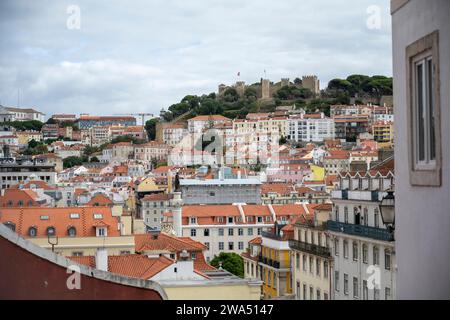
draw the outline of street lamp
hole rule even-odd
[[[387,227],[389,231],[389,232],[393,232],[395,229],[395,199],[394,192],[391,190],[386,192],[389,193],[383,198],[379,206],[380,211],[383,222]]]

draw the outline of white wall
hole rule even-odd
[[[450,89],[450,1],[446,0],[411,0],[392,15],[393,37],[394,96],[396,142],[395,149],[396,169],[396,247],[398,268],[397,297],[401,299],[423,299],[450,298]],[[414,187],[409,184],[406,111],[406,76],[405,47],[437,29],[439,29],[441,97],[442,171],[442,187]]]

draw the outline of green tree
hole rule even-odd
[[[156,136],[156,126],[158,122],[159,124],[159,118],[154,118],[147,121],[146,121],[145,125],[145,129],[147,133],[149,141],[150,140],[155,140]]]
[[[239,255],[235,253],[228,253],[222,252],[218,255],[220,256],[215,256],[211,261],[211,265],[217,268],[222,264],[222,268],[233,274],[242,278],[244,277],[244,265],[243,258]]]
[[[63,160],[63,167],[66,168],[70,168],[72,167],[81,165],[88,160],[86,156],[80,157],[75,156],[71,156],[66,158]]]
[[[97,163],[101,161],[95,156],[94,156],[90,158],[90,162],[94,162]]]
[[[237,92],[234,88],[229,88],[224,92],[223,97],[224,101],[229,102],[236,102],[239,100],[239,96]]]

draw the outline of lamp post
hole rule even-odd
[[[388,231],[392,233],[395,229],[395,199],[394,192],[393,190],[389,190],[387,195],[383,198],[379,206],[380,211],[383,222],[387,227]]]
[[[58,237],[54,235],[48,234],[48,242],[52,247],[52,252],[54,252],[54,246],[57,245],[58,245],[59,239],[58,241]]]

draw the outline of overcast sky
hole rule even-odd
[[[389,0],[162,0],[56,1],[2,0],[0,4],[0,105],[16,106],[19,88],[20,106],[37,108],[49,116],[53,113],[68,113],[115,114],[135,112],[149,112],[158,114],[162,107],[166,108],[188,94],[206,94],[217,91],[218,84],[235,82],[240,71],[240,80],[252,83],[259,81],[265,71],[272,82],[284,77],[292,78],[308,74],[317,74],[323,88],[330,79],[356,73],[391,75],[391,34],[389,8]],[[80,10],[80,29],[69,29],[66,21],[73,22],[76,15],[66,12],[70,5],[77,5]],[[377,17],[373,5],[380,9],[380,28],[368,28],[367,23]]]

